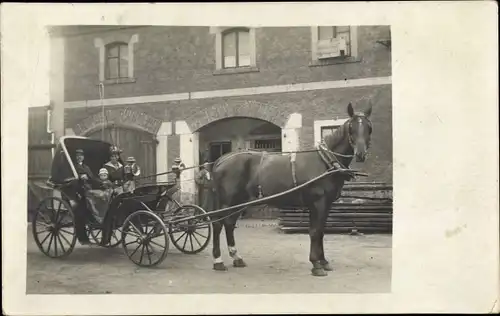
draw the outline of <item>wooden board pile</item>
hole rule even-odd
[[[381,183],[371,183],[353,182],[345,185],[341,198],[333,204],[328,217],[325,229],[325,233],[385,233],[392,234],[392,213],[393,209],[392,196],[392,185],[388,185]],[[280,210],[279,223],[282,231],[288,233],[308,233],[309,223],[309,212],[306,210]]]

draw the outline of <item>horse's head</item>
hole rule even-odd
[[[348,126],[349,142],[352,147],[354,151],[354,155],[357,162],[364,162],[366,157],[367,152],[370,145],[371,136],[372,132],[372,124],[369,118],[371,114],[372,110],[372,104],[369,100],[369,107],[362,113],[355,113],[351,103],[350,102],[347,108],[350,119],[348,122]]]

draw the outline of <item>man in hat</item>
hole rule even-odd
[[[81,194],[82,194],[82,199],[78,205],[75,211],[75,215],[77,218],[75,222],[76,224],[75,228],[77,237],[81,244],[90,244],[89,238],[86,232],[84,223],[85,205],[87,198],[85,192],[92,189],[92,182],[95,182],[96,180],[92,172],[88,166],[84,162],[84,151],[81,149],[77,149],[75,152],[75,158],[76,162],[75,167],[77,173],[79,177],[83,182]]]
[[[91,189],[92,185],[92,183],[95,183],[97,179],[95,177],[90,169],[84,162],[84,151],[81,149],[77,149],[75,153],[76,153],[76,161],[75,168],[77,173],[79,177],[84,183],[84,187],[87,189]]]
[[[211,175],[208,169],[210,164],[208,161],[205,161],[197,175],[195,181],[199,188],[200,196],[199,194],[200,200],[200,205],[204,210],[209,211],[213,210],[215,206],[214,203],[214,190]]]
[[[136,165],[136,161],[134,157],[128,157],[126,161],[126,165],[124,167],[124,178],[125,182],[123,186],[125,192],[133,192],[135,189],[136,185],[134,179],[136,177],[140,175],[141,171],[137,164]]]

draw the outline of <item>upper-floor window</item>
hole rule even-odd
[[[223,68],[227,68],[248,67],[251,65],[250,56],[250,31],[247,29],[230,29],[222,33],[222,56]]]
[[[259,71],[257,66],[256,57],[256,27],[210,27],[209,32],[215,35],[215,68],[214,75],[223,74],[242,73]]]
[[[106,79],[112,79],[127,78],[129,74],[128,72],[129,62],[128,60],[129,56],[129,51],[128,44],[119,42],[114,42],[106,45]]]
[[[330,61],[334,63],[341,62],[356,61],[358,56],[357,35],[357,28],[350,26],[316,26],[312,28],[312,59],[313,63],[328,64]]]

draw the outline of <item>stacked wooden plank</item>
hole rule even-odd
[[[392,186],[381,183],[358,183],[354,182],[345,185],[341,198],[333,204],[328,216],[324,233],[392,233]],[[308,233],[309,223],[309,212],[306,210],[281,210],[279,219],[281,230],[287,233]]]

